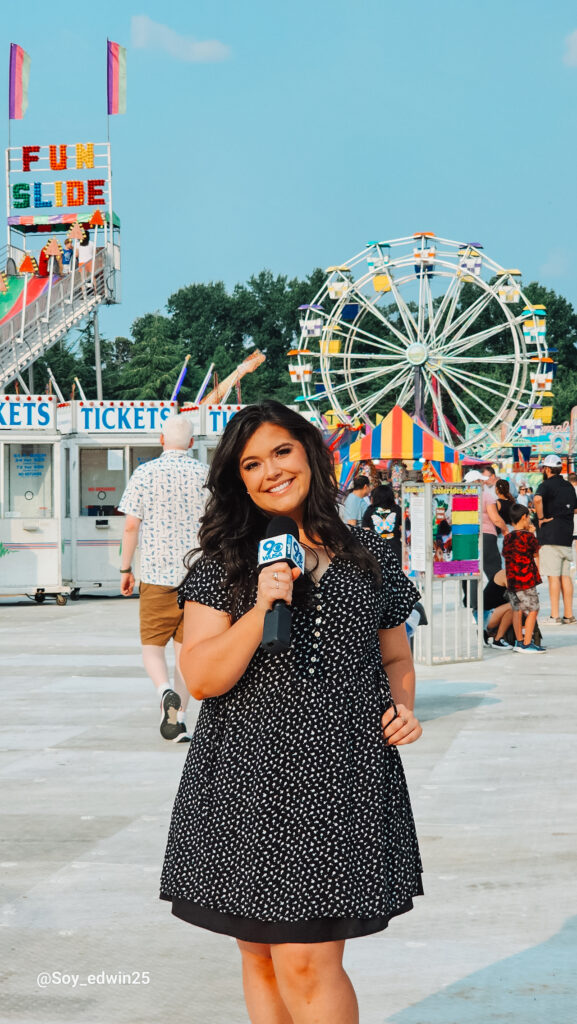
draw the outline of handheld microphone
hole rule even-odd
[[[291,568],[298,568],[304,573],[304,551],[298,540],[298,526],[292,518],[285,516],[279,516],[273,518],[268,524],[265,538],[259,543],[258,558],[259,568],[281,562],[287,562]],[[281,599],[274,601],[272,609],[268,610],[265,617],[261,647],[269,653],[275,654],[290,648],[291,608]]]

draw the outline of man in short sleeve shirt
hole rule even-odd
[[[124,596],[132,595],[135,581],[131,563],[140,537],[140,630],[144,668],[158,690],[161,706],[160,734],[167,740],[184,743],[190,740],[184,720],[189,694],[178,667],[183,635],[183,611],[178,607],[176,589],[185,575],[184,556],[197,545],[197,535],[207,495],[205,488],[208,467],[190,456],[189,449],[193,443],[191,422],[181,415],[169,417],[164,423],[160,439],[163,450],[161,456],[138,467],[131,476],[118,508],[126,514],[121,560],[121,590]],[[175,671],[174,688],[170,686],[165,650],[172,638],[175,652]]]
[[[361,474],[355,479],[352,492],[348,496],[345,501],[343,508],[343,518],[348,526],[360,526],[365,512],[369,505],[368,497],[370,489],[370,482],[368,477]]]
[[[574,487],[561,475],[562,461],[558,455],[551,454],[545,458],[542,465],[543,481],[536,490],[534,505],[539,523],[537,536],[540,546],[540,569],[543,574],[547,575],[551,608],[551,617],[546,623],[550,625],[572,624],[576,622],[572,609],[573,593],[573,584],[570,574],[572,558],[573,524],[574,511],[577,506],[577,497]],[[564,618],[560,618],[559,609],[561,593],[563,598]]]

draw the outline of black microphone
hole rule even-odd
[[[258,561],[259,567],[284,562],[292,568],[298,568],[304,572],[304,551],[298,540],[299,534],[297,524],[292,518],[285,516],[278,516],[271,519],[267,527],[265,538],[259,543]],[[280,599],[274,602],[272,608],[266,612],[261,647],[269,653],[275,654],[288,649],[290,645],[291,619],[292,615],[290,606]]]

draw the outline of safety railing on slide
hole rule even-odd
[[[0,390],[16,379],[41,356],[66,335],[70,329],[86,319],[99,303],[114,301],[114,272],[104,248],[97,251],[93,261],[75,268],[73,272],[60,278],[46,279],[47,286],[37,299],[29,303],[0,325]],[[0,265],[5,266],[4,259]]]

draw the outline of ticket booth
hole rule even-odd
[[[47,395],[0,395],[0,594],[30,594],[41,604],[47,595],[54,596],[58,604],[65,604],[71,589],[65,572],[64,555],[65,540],[61,528],[66,497],[66,483],[57,420],[56,397]]]
[[[69,403],[59,408],[61,429],[69,435],[63,440],[63,459],[69,483],[67,509],[70,517],[70,561],[69,568],[73,598],[81,589],[94,588],[118,589],[120,584],[119,570],[124,517],[117,508],[130,476],[141,463],[159,457],[162,451],[159,441],[163,421],[178,410],[176,403],[156,401],[87,401]]]

